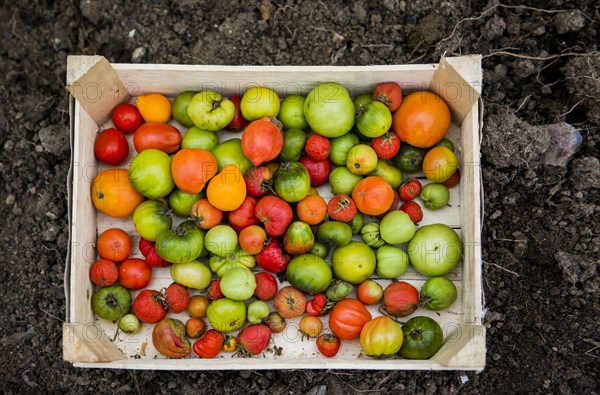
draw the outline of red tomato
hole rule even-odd
[[[221,350],[223,346],[224,342],[224,335],[214,329],[210,329],[198,340],[193,344],[193,349],[196,354],[202,358],[214,358]]]
[[[112,114],[112,121],[116,128],[123,132],[128,133],[132,133],[136,131],[138,127],[142,125],[143,119],[138,109],[134,105],[127,103],[122,103],[113,109]]]
[[[411,179],[400,186],[398,190],[400,198],[404,201],[410,201],[414,199],[420,195],[422,189],[422,185],[418,179]]]
[[[394,132],[389,132],[381,136],[373,139],[372,138],[370,145],[374,149],[376,153],[379,158],[387,160],[392,158],[399,152],[401,143],[399,138]]]
[[[337,221],[345,222],[349,222],[353,219],[357,212],[357,207],[352,198],[347,195],[343,194],[338,194],[331,199],[328,204],[328,213],[331,218]]]
[[[240,207],[234,210],[229,213],[228,220],[230,225],[235,231],[239,233],[243,229],[249,227],[249,226],[258,224],[259,222],[255,215],[255,208],[258,200],[251,196],[246,196]]]
[[[336,355],[340,347],[341,343],[340,339],[336,336],[332,334],[323,334],[318,337],[316,341],[317,347],[320,353],[326,357],[332,357]]]
[[[359,337],[362,327],[373,317],[361,302],[356,299],[348,298],[338,302],[332,310],[329,317],[329,326],[333,333],[341,339],[344,340],[351,340]]]
[[[384,308],[389,315],[396,317],[404,317],[410,315],[416,311],[420,302],[419,296],[419,292],[412,284],[402,281],[392,282],[385,290],[383,298],[384,302]]]
[[[178,129],[169,124],[155,123],[147,123],[138,128],[133,137],[134,148],[138,153],[146,149],[155,148],[169,154],[173,153],[179,150],[182,141],[182,137]]]
[[[293,214],[290,205],[280,198],[273,196],[265,196],[255,205],[255,216],[265,225],[265,229],[268,235],[273,236],[280,236],[284,234],[291,223],[293,218]]]
[[[129,147],[128,142],[124,135],[121,131],[114,128],[108,128],[97,135],[94,146],[95,155],[98,160],[111,165],[115,165],[122,162],[127,158],[129,151]]]
[[[373,305],[379,302],[383,296],[383,289],[380,284],[375,281],[371,279],[367,279],[362,283],[358,286],[356,293],[357,293],[357,297],[363,304],[368,305]]]
[[[116,282],[118,277],[118,271],[117,267],[115,263],[107,259],[102,258],[95,262],[90,268],[90,278],[93,283],[99,286],[109,286]]]
[[[317,161],[321,161],[327,159],[329,155],[331,147],[330,141],[326,137],[316,134],[314,134],[308,138],[305,144],[305,151],[308,156],[313,159]]]
[[[415,224],[419,222],[423,219],[423,213],[421,208],[417,202],[413,201],[408,201],[398,208],[408,214],[410,218]]]
[[[245,126],[249,123],[243,116],[241,112],[241,96],[232,96],[228,99],[234,104],[235,110],[234,116],[232,120],[226,127],[227,130],[235,131],[239,131],[243,130]]]
[[[308,171],[312,187],[318,187],[324,185],[328,180],[329,174],[331,173],[332,167],[331,162],[327,159],[319,161],[313,159],[307,155],[300,157],[299,162],[303,164]]]
[[[119,271],[119,282],[123,287],[134,290],[145,288],[149,283],[152,277],[152,268],[144,260],[137,258],[126,259],[120,266]]]
[[[277,238],[272,238],[267,240],[266,245],[256,256],[256,260],[259,266],[268,271],[275,273],[281,273],[285,271],[290,260],[290,256],[284,253]]]

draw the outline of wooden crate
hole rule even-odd
[[[68,59],[68,89],[73,95],[70,106],[71,124],[72,160],[68,183],[70,202],[70,246],[65,272],[66,320],[63,330],[63,358],[78,367],[179,370],[210,369],[377,369],[482,370],[485,364],[485,329],[482,324],[483,310],[481,259],[481,196],[479,143],[482,111],[480,100],[481,76],[480,56],[445,58],[438,64],[332,67],[260,66],[204,66],[111,64],[102,56],[73,56]],[[113,340],[116,324],[94,317],[90,303],[94,288],[88,276],[89,266],[97,259],[94,246],[97,235],[105,229],[116,226],[129,232],[135,242],[139,240],[130,219],[113,219],[95,211],[90,198],[90,187],[93,176],[106,167],[95,160],[93,146],[96,132],[110,125],[110,112],[117,104],[142,94],[157,92],[173,97],[181,91],[211,89],[229,95],[241,93],[250,87],[258,85],[272,88],[282,96],[299,93],[305,95],[318,83],[331,81],[342,84],[354,95],[372,90],[377,82],[394,81],[400,82],[406,92],[423,89],[432,90],[443,96],[451,108],[453,123],[447,136],[456,144],[463,176],[459,186],[452,189],[451,207],[438,211],[426,211],[424,220],[420,225],[439,222],[446,223],[456,229],[464,243],[463,261],[448,276],[457,286],[460,298],[446,311],[437,313],[421,308],[412,316],[425,315],[436,319],[444,329],[445,343],[441,350],[429,360],[377,360],[362,355],[358,340],[345,342],[336,358],[326,359],[319,354],[313,341],[301,341],[297,333],[298,320],[288,320],[288,330],[274,336],[271,345],[284,348],[280,356],[267,350],[263,355],[249,359],[234,358],[222,352],[217,359],[207,360],[193,356],[180,360],[166,359],[153,348],[151,340],[152,325],[145,325],[139,334],[132,336],[121,333]],[[158,290],[171,282],[168,269],[155,269],[149,288]],[[400,278],[420,288],[426,278],[411,269]],[[332,192],[323,186],[320,192],[327,198]],[[224,131],[221,140],[237,136]],[[132,256],[141,256],[136,243]],[[169,315],[185,320],[185,315]],[[128,162],[136,153],[132,148]],[[374,316],[379,314],[375,309],[371,309]]]

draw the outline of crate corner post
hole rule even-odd
[[[73,363],[86,363],[109,362],[126,359],[125,355],[121,352],[117,346],[107,337],[103,333],[96,325],[85,325],[78,323],[63,323],[63,360]]]

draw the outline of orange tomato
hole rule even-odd
[[[377,216],[386,212],[390,207],[394,200],[394,192],[389,183],[382,178],[377,176],[370,176],[363,179],[356,184],[352,192],[352,197],[359,211],[364,214]]]
[[[444,100],[439,96],[433,93],[424,91],[419,91],[406,96],[402,102],[399,108],[393,115],[392,130],[399,136],[401,140],[413,146],[421,148],[428,148],[433,146],[439,142],[445,135],[450,125],[450,112],[448,107]]]
[[[195,203],[192,207],[191,212],[191,217],[194,222],[201,228],[206,230],[211,228],[217,225],[221,222],[222,218],[222,211],[214,206],[206,199],[201,199]]]
[[[246,194],[246,186],[245,181],[241,172],[237,165],[230,164],[225,166],[221,172],[210,180],[207,187],[207,198],[212,205],[223,211],[231,211],[240,207],[244,201]]]
[[[102,258],[108,259],[114,262],[121,262],[128,258],[132,248],[131,238],[130,238],[129,234],[121,229],[115,228],[111,228],[104,231],[97,239],[97,249],[98,255]]]
[[[245,251],[250,254],[257,254],[262,251],[263,246],[266,238],[266,233],[264,229],[257,225],[252,225],[243,229],[239,234],[239,244],[241,248]]]
[[[195,194],[199,193],[209,180],[217,173],[218,167],[217,162],[213,154],[206,150],[195,148],[187,148],[177,152],[173,158],[171,164],[171,172],[175,183],[182,192],[190,194]]]
[[[299,202],[297,204],[296,210],[299,220],[306,223],[310,225],[315,225],[321,223],[325,219],[327,212],[328,207],[326,202],[321,196],[317,195],[309,195]]]
[[[146,122],[150,122],[165,123],[169,121],[171,117],[171,103],[167,97],[158,93],[152,93],[137,97],[137,108]]]
[[[458,167],[458,159],[454,153],[449,149],[443,146],[439,146],[433,148],[427,152],[423,160],[423,171],[425,175],[429,180],[440,183],[447,181],[456,171]]]
[[[130,181],[127,169],[108,169],[98,174],[94,179],[91,186],[91,197],[95,208],[99,211],[112,217],[119,218],[127,217],[132,215],[135,209],[144,199],[134,188]]]
[[[188,313],[190,317],[196,317],[200,318],[202,317],[206,317],[207,313],[207,309],[210,301],[206,296],[200,295],[193,295],[190,299],[187,309]]]
[[[321,320],[316,316],[306,315],[300,320],[299,325],[299,329],[303,337],[314,338],[320,335],[323,329],[323,324]]]
[[[290,286],[287,286],[280,289],[274,298],[273,305],[278,314],[285,319],[295,318],[304,314],[306,307],[306,298],[302,292]]]
[[[226,335],[225,338],[222,350],[223,349],[224,352],[233,352],[237,350],[237,342],[235,337],[233,336]]]

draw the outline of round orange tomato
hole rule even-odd
[[[306,298],[302,292],[297,289],[290,286],[287,286],[280,289],[274,298],[273,305],[278,314],[285,319],[295,318],[304,314],[306,306]]]
[[[245,251],[250,254],[257,254],[262,251],[263,247],[266,237],[266,233],[264,229],[257,225],[252,225],[243,229],[239,234],[239,244],[241,248]]]
[[[447,132],[450,125],[450,112],[448,106],[442,98],[434,93],[423,91],[419,91],[406,96],[402,102],[399,108],[393,115],[392,130],[399,136],[401,140],[413,146],[421,148],[428,148],[433,146],[439,142]]]
[[[458,167],[458,159],[454,153],[449,149],[443,146],[439,146],[433,148],[427,152],[423,160],[423,171],[426,177],[430,180],[438,183],[442,183],[448,180],[456,171]]]
[[[104,231],[97,239],[97,249],[98,255],[102,258],[108,259],[114,262],[121,262],[128,258],[132,248],[131,238],[130,238],[129,234],[121,229],[115,228],[111,228]]]
[[[133,188],[128,175],[128,170],[124,169],[108,169],[98,174],[94,179],[91,186],[91,197],[95,208],[99,211],[112,217],[119,218],[127,217],[132,215],[135,209],[145,198]]]
[[[242,174],[237,165],[230,164],[225,166],[221,172],[210,180],[207,187],[207,198],[212,205],[223,211],[231,211],[240,207],[244,201],[246,196],[246,184]]]
[[[382,178],[377,176],[370,176],[363,179],[356,184],[352,192],[352,197],[359,211],[364,214],[376,216],[384,213],[389,209],[393,202],[394,198],[394,192],[389,183]]]
[[[299,202],[297,204],[296,210],[299,220],[306,223],[310,225],[316,225],[322,222],[326,217],[328,208],[327,204],[323,198],[317,194],[309,195]]]
[[[199,193],[208,181],[216,174],[218,169],[217,162],[214,156],[210,151],[194,148],[181,149],[176,153],[171,162],[171,170],[174,182],[182,192],[190,194],[195,194]]]
[[[193,221],[202,229],[209,229],[217,225],[221,222],[222,218],[222,211],[214,206],[206,199],[201,199],[195,203],[192,207],[190,214]]]
[[[146,122],[166,123],[171,119],[171,103],[167,97],[158,93],[151,93],[143,96],[138,96],[136,105],[139,111]]]

